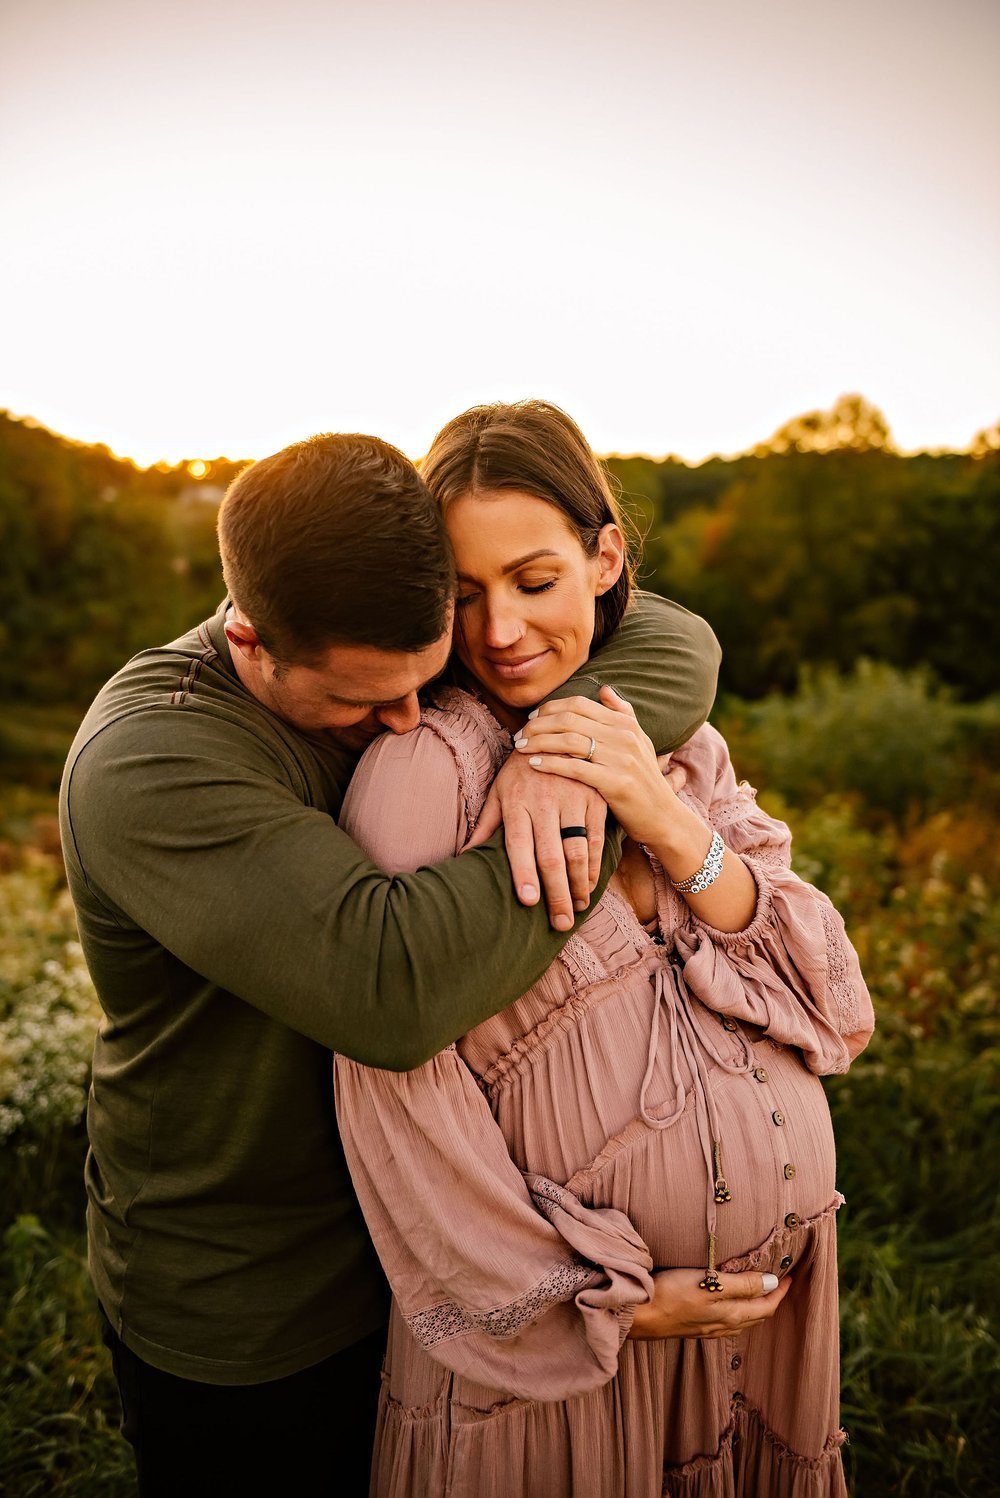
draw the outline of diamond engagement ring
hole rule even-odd
[[[595,752],[597,746],[597,742],[595,738],[591,736],[590,743],[590,747],[588,753],[583,757],[587,761],[591,761]]]

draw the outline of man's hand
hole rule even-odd
[[[687,1337],[714,1339],[735,1336],[773,1317],[791,1288],[791,1278],[787,1277],[771,1290],[766,1290],[764,1276],[759,1272],[719,1273],[718,1277],[723,1287],[721,1293],[711,1293],[698,1286],[705,1270],[683,1268],[663,1271],[654,1275],[654,1295],[650,1301],[637,1307],[629,1337],[636,1339]]]
[[[496,777],[472,837],[463,852],[484,843],[503,822],[507,853],[518,898],[525,905],[535,905],[542,887],[552,927],[563,932],[572,928],[575,913],[586,909],[600,873],[607,812],[606,803],[595,790],[559,776],[539,776],[519,754],[513,754]],[[587,835],[561,839],[561,828],[584,827]]]

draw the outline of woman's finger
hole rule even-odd
[[[569,730],[559,733],[540,732],[531,737],[521,736],[515,740],[515,748],[522,754],[554,753],[586,759],[596,759],[599,755],[599,747],[603,741],[595,734]],[[605,758],[609,747],[605,739]]]
[[[551,754],[531,754],[528,760],[530,766],[542,773],[557,774],[590,786],[603,794],[602,785],[606,783],[607,767],[586,759],[549,753]]]
[[[600,689],[600,700],[612,709],[622,715],[634,717],[634,710],[629,702],[610,684],[603,684]]]
[[[528,723],[569,715],[587,718],[610,726],[621,722],[623,715],[619,709],[585,697],[573,697],[560,699],[550,699],[542,703],[529,714]]]

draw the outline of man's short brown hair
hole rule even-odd
[[[334,643],[356,643],[388,650],[419,651],[439,640],[446,629],[455,586],[453,561],[441,511],[412,464],[400,451],[377,438],[358,434],[321,434],[296,443],[244,470],[230,486],[219,512],[218,531],[224,576],[230,597],[255,630],[262,645],[280,663],[311,661]]]

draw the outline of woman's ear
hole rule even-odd
[[[608,523],[599,531],[597,559],[599,565],[597,586],[595,596],[600,596],[610,590],[620,578],[625,565],[625,541],[621,530],[616,523]]]

